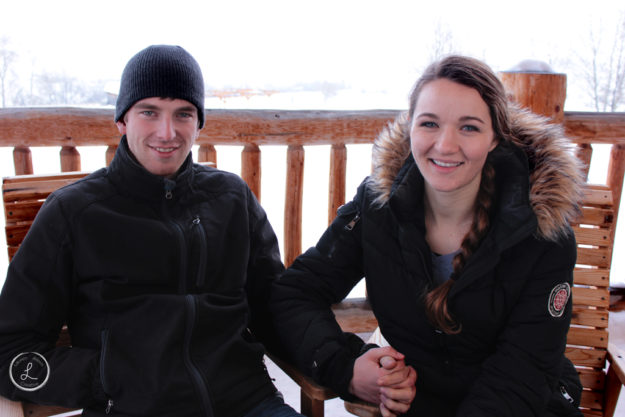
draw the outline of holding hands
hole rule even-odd
[[[349,392],[364,400],[379,405],[383,416],[394,416],[407,412],[416,393],[415,385],[417,376],[415,370],[410,366],[405,366],[404,355],[389,346],[385,347],[370,349],[364,354],[357,358],[354,367],[353,377],[350,383]]]

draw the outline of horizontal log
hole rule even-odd
[[[609,229],[593,228],[589,228],[573,227],[576,239],[577,244],[597,246],[610,246],[613,244],[612,237],[612,231]]]
[[[577,325],[599,327],[597,328],[607,328],[608,324],[609,314],[607,309],[595,309],[586,307],[578,304],[578,300],[574,298],[573,314],[572,316],[571,323]]]
[[[565,112],[564,126],[566,134],[573,138],[576,143],[601,143],[608,144],[625,142],[625,117],[623,113],[610,113],[580,112]]]
[[[205,116],[206,124],[196,143],[219,145],[304,145],[372,143],[379,131],[399,114],[400,110],[326,111],[250,110],[207,110]],[[118,144],[120,135],[113,121],[114,109],[99,109],[61,107],[57,108],[0,108],[0,146],[114,146]],[[567,133],[578,144],[590,143],[625,144],[625,116],[621,113],[565,112],[564,126]]]
[[[609,280],[610,270],[606,268],[598,268],[594,269],[584,268],[575,268],[574,273],[574,280],[575,284],[582,285],[587,285],[603,287],[609,287]]]
[[[597,348],[607,348],[608,344],[608,331],[605,329],[596,329],[571,326],[567,336],[567,344],[575,346],[585,346]]]
[[[609,290],[608,288],[602,287],[597,288],[573,287],[572,291],[574,303],[579,306],[590,306],[595,307],[608,308],[610,299]]]
[[[607,355],[607,351],[605,349],[583,348],[568,346],[566,346],[565,356],[578,366],[583,366],[603,369],[604,368]]]

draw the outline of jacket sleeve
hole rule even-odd
[[[257,339],[261,341],[268,350],[274,352],[277,344],[275,330],[269,307],[269,296],[271,283],[283,272],[284,268],[280,255],[278,241],[265,212],[249,188],[247,192],[250,238],[250,253],[248,262],[246,288],[248,303],[250,311],[249,329]]]
[[[573,270],[576,259],[576,247],[574,235],[571,230],[569,237],[558,242],[544,243],[547,249],[543,252],[513,309],[499,337],[494,352],[483,362],[479,377],[473,384],[457,412],[457,416],[544,416],[550,399],[557,388],[563,367],[567,334],[572,314],[571,288],[573,281]]]
[[[0,394],[14,400],[24,400],[35,403],[76,407],[83,407],[96,401],[105,401],[98,374],[99,351],[74,347],[55,347],[62,326],[67,322],[69,309],[72,302],[72,265],[71,244],[68,231],[69,227],[58,199],[53,195],[48,198],[38,214],[20,248],[9,265],[6,280],[0,296]],[[27,362],[23,362],[24,368],[9,369],[12,363],[16,365],[21,361],[22,353],[35,352],[46,358],[37,376],[41,382],[49,371],[47,382],[32,391],[26,390],[11,381],[11,370],[16,381],[25,375]]]
[[[357,336],[343,332],[337,322],[331,309],[331,305],[342,300],[363,276],[362,258],[360,208],[364,185],[361,186],[355,199],[339,209],[337,216],[316,245],[300,255],[281,277],[273,284],[271,307],[275,317],[279,340],[286,353],[286,359],[320,383],[331,388],[343,398],[353,398],[347,390],[353,374],[353,365],[363,343]]]

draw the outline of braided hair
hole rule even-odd
[[[474,58],[453,55],[444,58],[430,65],[416,83],[410,95],[410,107],[406,123],[410,125],[420,93],[425,85],[432,81],[440,79],[446,79],[476,90],[489,108],[495,138],[500,141],[510,141],[511,133],[508,98],[503,85],[494,72],[484,63]],[[453,334],[461,332],[461,324],[456,321],[449,310],[447,301],[449,292],[472,254],[476,251],[481,241],[488,232],[490,225],[490,213],[493,201],[495,201],[495,170],[487,160],[482,170],[480,186],[476,200],[473,220],[470,229],[462,240],[460,252],[455,256],[452,262],[453,270],[451,278],[443,284],[427,292],[425,296],[425,308],[427,317],[433,325],[448,334]]]

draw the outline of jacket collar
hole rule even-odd
[[[185,195],[192,185],[193,177],[193,164],[191,152],[187,157],[178,172],[174,179],[169,179],[155,175],[146,170],[135,158],[132,154],[128,146],[126,135],[124,135],[121,140],[114,157],[108,169],[108,174],[111,180],[122,193],[129,196],[149,201],[161,201],[166,199],[166,194],[171,193],[167,199],[178,200]]]

